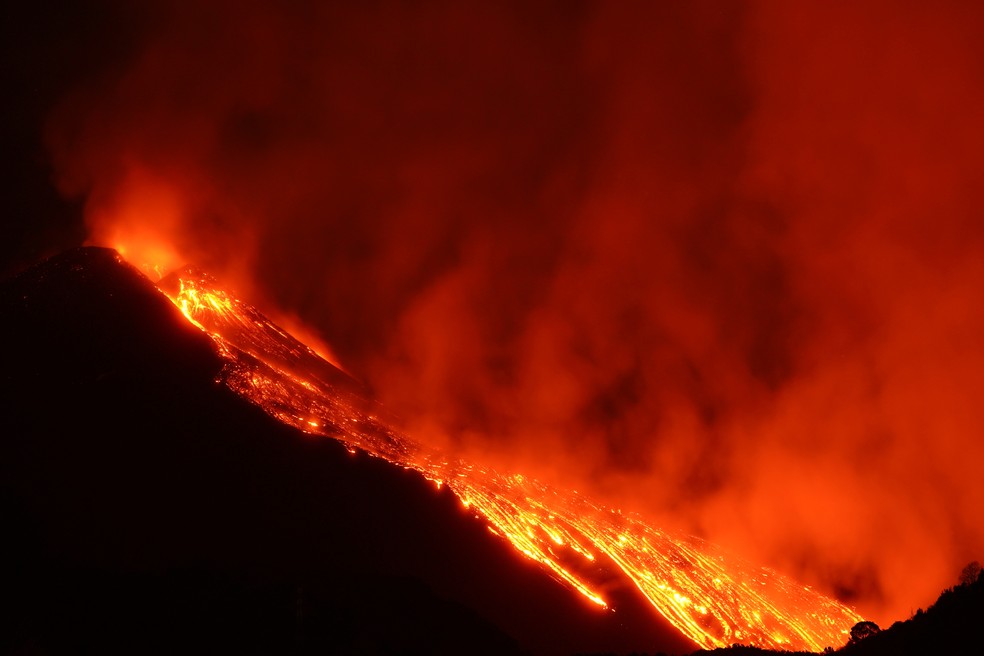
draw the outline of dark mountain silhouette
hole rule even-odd
[[[831,652],[848,656],[977,656],[984,653],[984,579],[978,566],[975,579],[964,581],[955,587],[944,590],[935,603],[925,610],[919,609],[910,619],[894,623],[886,630],[880,630],[874,625],[852,632],[858,636]],[[735,646],[730,648],[694,652],[694,656],[701,654],[719,654],[723,656],[761,656],[781,653],[788,656],[793,652],[778,652],[748,647]]]
[[[946,655],[978,655],[984,653],[984,579],[979,574],[976,579],[943,591],[937,601],[925,611],[921,609],[908,620],[897,622],[886,629],[844,647],[839,653],[852,656],[915,655],[931,654]]]
[[[88,248],[67,252],[0,284],[0,511],[3,523],[0,560],[0,651],[7,653],[461,653],[690,652],[695,646],[659,618],[633,590],[609,591],[618,612],[597,610],[496,538],[447,491],[439,491],[417,474],[285,427],[214,381],[221,364],[208,337],[188,323],[164,295],[112,250]]]

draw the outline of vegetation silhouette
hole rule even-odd
[[[981,564],[976,560],[969,563],[962,571],[959,578],[959,584],[962,586],[970,585],[977,581],[981,573]]]
[[[859,656],[974,656],[984,653],[984,575],[979,562],[973,561],[962,570],[956,586],[944,590],[935,603],[925,610],[920,609],[909,619],[895,623],[885,630],[880,630],[875,623],[867,621],[859,623],[853,627],[847,644],[838,647],[830,646],[823,652]],[[726,648],[693,652],[693,656],[705,654],[719,654],[723,656],[751,656],[771,654],[805,654],[809,652],[779,652],[738,645]]]
[[[876,623],[869,621],[860,621],[851,630],[850,635],[849,644],[855,644],[872,636],[882,631]]]

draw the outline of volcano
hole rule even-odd
[[[7,522],[4,599],[6,648],[36,645],[47,651],[196,651],[299,652],[564,653],[595,651],[689,651],[739,642],[767,647],[818,650],[843,643],[859,616],[841,605],[766,569],[742,562],[699,540],[658,531],[636,516],[602,507],[579,495],[430,450],[395,428],[396,423],[362,386],[199,270],[183,269],[154,284],[112,250],[84,247],[53,258],[5,283],[0,291],[2,314],[3,509]]]

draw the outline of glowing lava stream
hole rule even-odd
[[[304,431],[337,439],[351,450],[358,449],[420,473],[440,486],[445,484],[470,508],[487,521],[491,529],[595,604],[607,607],[592,581],[592,573],[612,565],[643,593],[656,610],[699,646],[709,649],[739,643],[775,649],[819,651],[846,643],[850,628],[862,619],[856,612],[773,571],[743,562],[698,539],[659,531],[635,516],[598,506],[575,492],[556,489],[520,475],[509,475],[439,454],[394,431],[379,417],[380,407],[364,397],[349,378],[247,304],[219,288],[213,278],[190,268],[169,275],[158,284],[190,321],[212,337],[225,361],[220,381],[279,420]]]

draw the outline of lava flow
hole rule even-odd
[[[221,288],[207,274],[187,269],[169,275],[158,284],[189,320],[213,338],[225,362],[220,381],[279,420],[309,433],[338,439],[352,451],[359,450],[417,472],[441,486],[446,485],[496,533],[599,607],[609,606],[599,590],[599,572],[613,572],[638,588],[657,611],[700,647],[713,648],[739,643],[773,649],[818,651],[845,643],[851,627],[862,619],[856,612],[775,572],[746,563],[701,540],[656,529],[637,516],[602,507],[575,492],[553,488],[518,474],[507,474],[435,452],[391,428],[382,408],[368,397],[355,382],[253,308]]]

